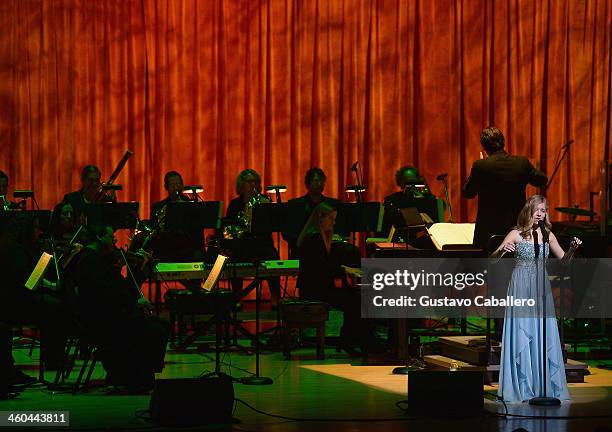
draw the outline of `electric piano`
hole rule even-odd
[[[263,261],[257,265],[254,263],[226,263],[220,277],[221,279],[242,278],[264,278],[286,276],[297,276],[299,269],[299,260],[273,260],[271,261]],[[201,262],[184,262],[182,263],[158,263],[155,267],[152,276],[152,281],[169,281],[207,279],[213,265]]]

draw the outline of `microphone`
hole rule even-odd
[[[359,161],[357,161],[352,165],[350,170],[353,171],[357,171],[357,167],[359,166]]]
[[[536,261],[539,255],[539,241],[538,236],[537,229],[534,228],[532,232],[534,247]]]
[[[538,225],[541,230],[543,238],[543,242],[545,243],[549,241],[549,237],[545,224],[543,220],[539,220],[541,221],[538,221]]]
[[[448,173],[443,173],[439,175],[436,178],[437,180],[442,181],[448,176]]]

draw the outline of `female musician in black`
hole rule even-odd
[[[167,322],[147,314],[148,303],[139,293],[139,285],[144,279],[144,275],[136,267],[131,268],[137,281],[135,286],[132,280],[121,275],[116,253],[114,232],[111,226],[93,226],[88,228],[88,242],[75,258],[69,268],[70,278],[74,285],[75,301],[77,319],[84,328],[102,347],[102,362],[107,372],[107,382],[113,385],[126,386],[129,391],[134,392],[151,389],[154,383],[154,373],[162,370],[169,331]]]
[[[229,247],[230,258],[235,262],[249,262],[279,259],[279,254],[276,249],[271,235],[251,235],[250,226],[253,206],[257,205],[263,202],[270,202],[267,196],[261,194],[261,176],[254,169],[245,169],[236,178],[236,192],[238,196],[230,201],[226,213],[226,220],[232,220],[235,236],[239,239]],[[276,305],[280,296],[280,277],[266,278],[272,299],[272,306]],[[234,291],[239,292],[242,288],[242,279],[233,279],[231,283]]]
[[[373,333],[369,328],[366,320],[360,318],[360,299],[359,292],[349,285],[346,279],[346,271],[341,265],[337,254],[332,253],[332,238],[337,211],[324,201],[315,208],[299,236],[297,242],[300,267],[297,285],[302,299],[323,301],[344,312],[344,322],[341,331],[341,345],[350,353],[354,353],[353,346],[358,345],[363,352],[379,352],[383,348],[376,343]],[[342,281],[342,286],[338,288],[335,283],[338,278]]]

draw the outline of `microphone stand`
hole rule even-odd
[[[542,268],[541,272],[542,278],[542,316],[541,320],[542,328],[542,345],[541,349],[542,365],[542,379],[540,397],[535,397],[529,400],[529,405],[544,406],[556,406],[561,404],[560,400],[554,397],[547,397],[547,350],[546,311],[547,307],[546,298],[546,281],[547,277],[546,272],[546,245],[549,241],[548,234],[543,224],[541,225],[542,235]],[[534,242],[536,250],[539,250],[537,231],[534,230]],[[536,285],[537,287],[538,267],[538,257],[536,252]]]
[[[558,159],[558,160],[551,176],[547,183],[543,189],[541,194],[545,196],[547,191],[556,175],[562,161],[563,161],[569,150],[570,146],[574,141],[573,139],[572,139],[562,146],[562,153]]]
[[[359,169],[360,165],[358,160],[351,169],[355,172],[357,183],[357,187],[356,196],[358,205],[363,203],[363,191],[364,189],[362,179],[364,179],[360,175]],[[364,246],[370,231],[370,227],[366,225],[366,230],[364,238],[360,240]],[[353,244],[356,240],[355,233],[353,233]],[[361,211],[361,205],[360,208]]]
[[[449,217],[450,215],[449,221],[450,223],[454,223],[453,218],[452,207],[449,196],[448,185],[446,180],[447,176],[447,175],[444,174],[437,177],[437,179],[443,182],[443,184],[445,192],[446,201],[449,208]]]
[[[357,183],[358,188],[356,192],[356,196],[358,204],[363,202],[362,189],[363,185],[362,180],[362,178],[360,178],[359,170],[359,166],[360,166],[359,162],[356,162],[351,169],[355,172]]]

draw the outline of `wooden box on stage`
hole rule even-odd
[[[484,336],[449,336],[447,337],[440,337],[439,341],[441,345],[441,351],[442,355],[463,361],[475,365],[479,365],[483,366],[488,364],[499,365],[501,352],[501,347],[498,342],[492,341],[490,354],[487,360],[487,353],[486,340]]]

